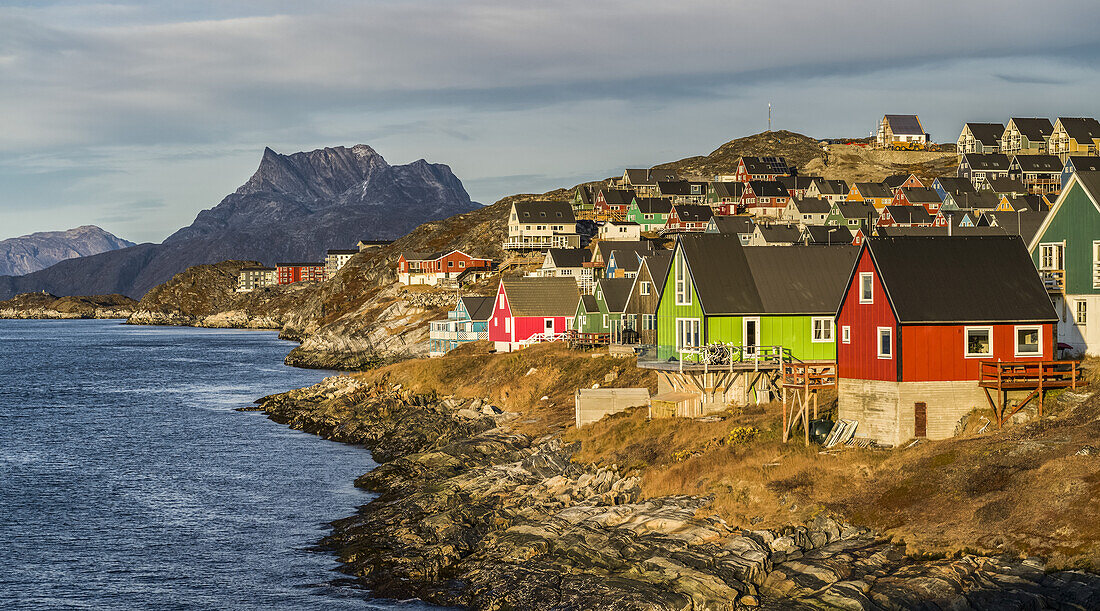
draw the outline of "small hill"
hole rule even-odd
[[[59,297],[48,293],[22,293],[6,301],[0,301],[0,318],[42,319],[65,318],[127,318],[138,304],[135,300],[121,295],[73,296]]]
[[[682,176],[711,177],[717,174],[731,174],[736,170],[738,159],[743,156],[781,156],[800,169],[812,160],[824,157],[824,152],[818,140],[805,135],[784,130],[771,132],[765,132],[732,140],[724,144],[708,155],[691,157],[654,166],[659,169],[672,169]]]

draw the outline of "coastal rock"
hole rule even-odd
[[[6,301],[0,302],[0,318],[7,319],[124,319],[130,317],[137,305],[136,301],[121,295],[112,295],[81,297],[58,297],[45,293],[30,293],[19,295]]]

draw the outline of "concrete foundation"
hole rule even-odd
[[[921,402],[926,405],[926,439],[943,439],[953,436],[960,419],[974,409],[988,409],[988,401],[976,381],[896,382],[840,378],[838,382],[838,418],[858,421],[855,437],[872,439],[880,443],[897,446],[915,437],[916,403]]]
[[[649,404],[650,396],[647,388],[602,388],[600,389],[579,389],[575,394],[575,404],[576,426],[580,427],[598,421],[607,415],[621,412],[632,407],[643,407]]]

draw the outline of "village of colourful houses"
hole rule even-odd
[[[953,436],[961,419],[976,409],[989,409],[997,427],[1042,413],[1045,392],[1081,384],[1080,356],[1100,350],[1100,121],[1090,118],[1011,118],[1006,124],[966,123],[957,140],[958,174],[930,179],[905,174],[854,184],[798,174],[782,157],[740,157],[735,174],[700,180],[664,170],[629,169],[600,188],[578,187],[571,202],[517,202],[511,206],[505,252],[539,254],[542,263],[521,277],[501,276],[494,295],[461,297],[446,320],[430,323],[431,355],[439,356],[468,341],[489,340],[502,352],[550,341],[638,357],[637,366],[657,371],[658,394],[637,396],[638,389],[580,389],[577,394],[577,425],[629,407],[647,405],[652,416],[702,417],[752,402],[782,401],[784,437],[887,446]],[[400,283],[461,287],[494,274],[494,262],[457,251],[401,254],[395,264]],[[357,250],[330,251],[327,262],[242,270],[239,290],[331,276]],[[921,149],[932,142],[916,115],[885,115],[871,146],[899,150]],[[825,390],[836,391],[836,422],[818,432],[818,394]]]

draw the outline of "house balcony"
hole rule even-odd
[[[473,331],[468,328],[468,323],[464,324],[456,321],[434,321],[430,323],[429,334],[429,340],[454,341],[461,343],[483,340],[488,340],[488,331]]]
[[[1048,293],[1053,293],[1062,294],[1065,290],[1065,270],[1061,269],[1055,270],[1040,270],[1039,273]]]
[[[579,234],[561,234],[563,235],[543,236],[509,236],[502,245],[503,250],[546,250],[552,248],[579,248],[580,242]]]

